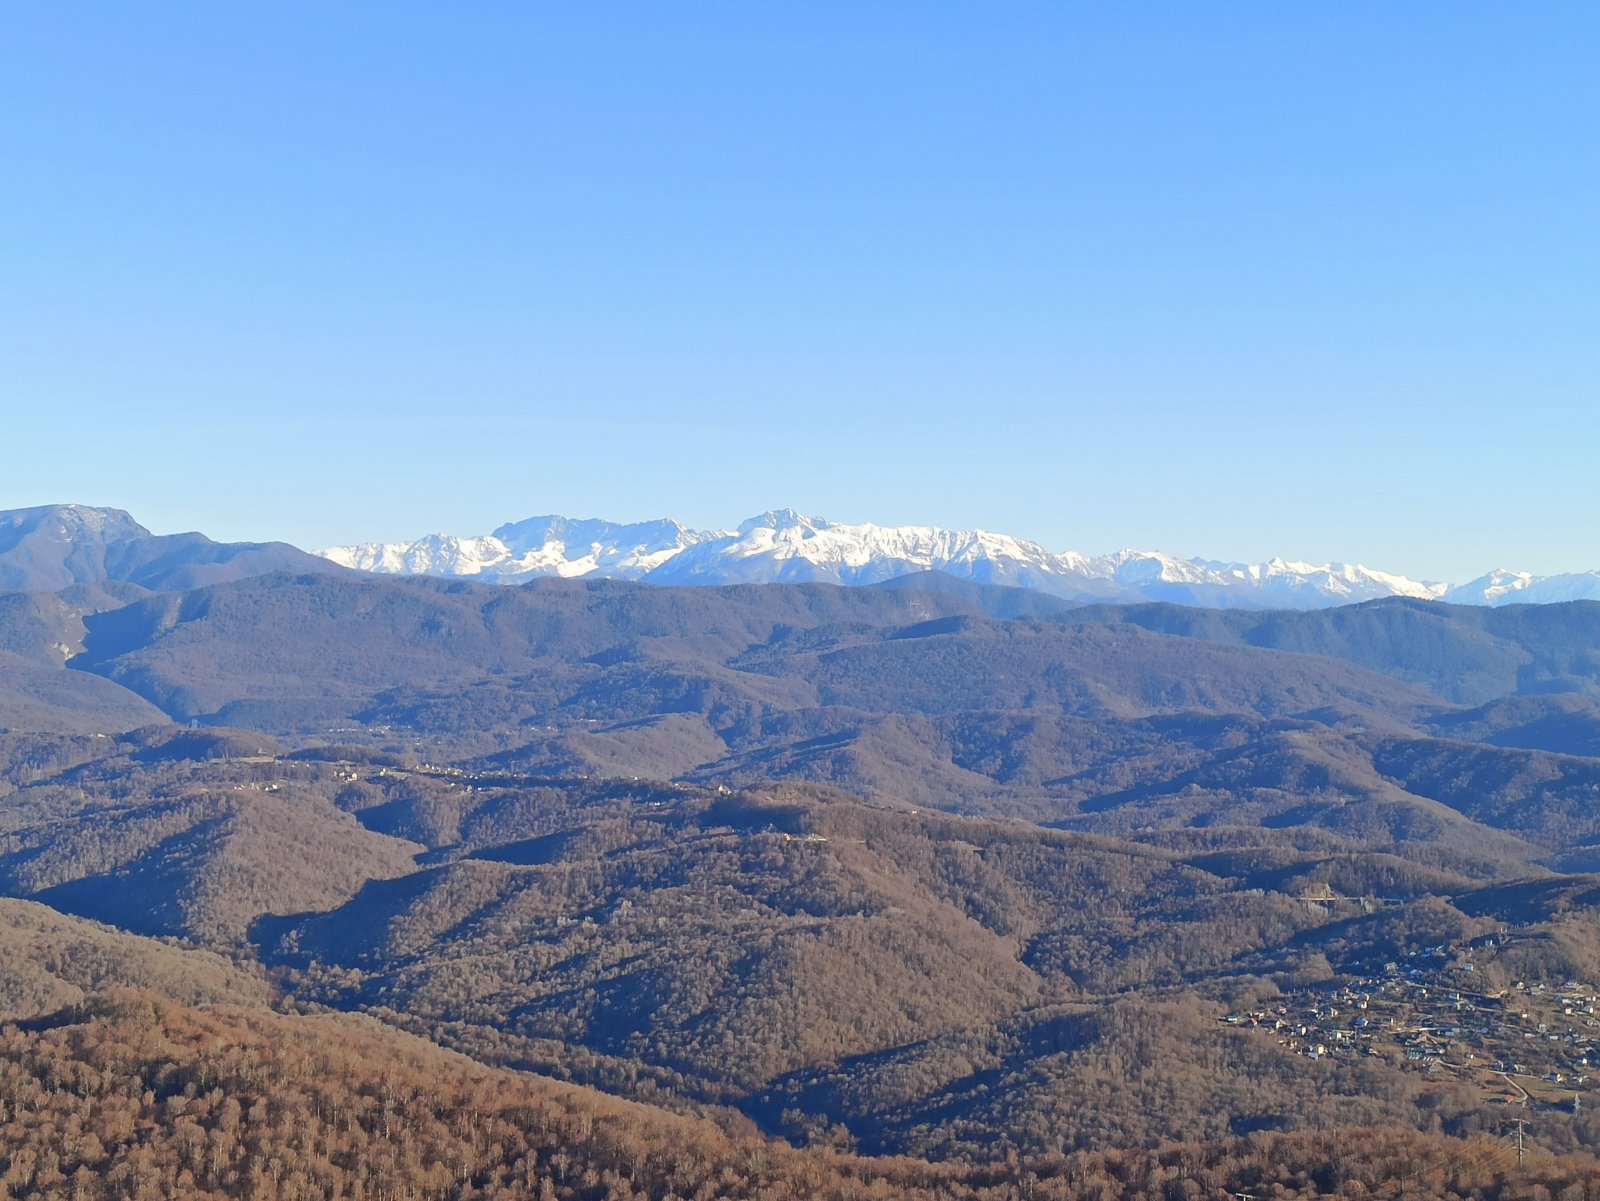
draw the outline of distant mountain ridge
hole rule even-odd
[[[1169,602],[1218,608],[1317,609],[1395,596],[1489,606],[1600,598],[1600,571],[1542,577],[1499,569],[1461,585],[1422,581],[1353,564],[1313,564],[1276,558],[1258,565],[1183,558],[1133,549],[1092,557],[1073,552],[1053,553],[1033,542],[984,530],[956,531],[934,527],[839,523],[783,509],[752,517],[734,530],[695,531],[671,520],[629,524],[546,516],[503,525],[490,534],[465,538],[436,534],[413,542],[335,547],[313,552],[342,566],[363,571],[517,583],[540,577],[600,577],[668,584],[798,583],[881,584],[916,573],[938,571],[978,583],[1027,588],[1074,602]]]
[[[992,531],[840,523],[783,509],[752,517],[733,530],[693,530],[673,520],[623,523],[545,515],[505,524],[487,535],[463,537],[437,533],[410,543],[375,543],[306,552],[286,543],[217,543],[199,533],[155,535],[121,510],[69,504],[0,511],[0,592],[52,592],[76,586],[128,586],[156,591],[179,591],[276,572],[337,573],[345,570],[519,584],[540,578],[613,579],[663,585],[726,585],[746,583],[828,583],[847,586],[911,585],[936,573],[972,584],[1017,588],[1070,604],[1166,602],[1201,608],[1306,611],[1395,597],[1485,606],[1600,599],[1600,571],[1541,576],[1499,569],[1460,585],[1423,581],[1354,564],[1314,564],[1277,558],[1256,565],[1188,558],[1131,549],[1100,556],[1051,552],[1036,543]]]
[[[157,591],[184,590],[277,571],[326,572],[341,570],[327,560],[284,543],[217,543],[197,532],[155,536],[123,510],[66,504],[0,511],[0,592],[52,592],[78,585],[126,583]]]

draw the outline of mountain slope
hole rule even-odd
[[[224,947],[242,942],[253,922],[264,915],[327,908],[345,901],[367,882],[412,870],[416,845],[364,828],[331,801],[341,784],[332,768],[317,764],[276,764],[259,737],[240,738],[211,732],[179,733],[169,729],[98,741],[101,757],[53,775],[48,772],[8,796],[0,818],[0,893],[41,901],[62,912],[116,924],[137,934],[186,936]]]
[[[60,667],[42,665],[0,649],[0,732],[115,733],[166,720],[165,714],[147,700],[113,682],[83,673],[63,671]]]
[[[0,591],[51,592],[77,585],[125,582],[156,590],[184,589],[276,571],[325,572],[339,570],[327,560],[283,543],[217,543],[196,532],[156,536],[120,510],[74,505],[54,505],[0,512]]]
[[[0,898],[0,997],[0,1019],[28,1018],[82,1002],[86,995],[115,985],[149,988],[185,1003],[228,1003],[266,1005],[271,990],[261,974],[250,972],[211,952],[180,948],[56,912],[40,903]]]
[[[1126,624],[1181,637],[1338,658],[1424,688],[1452,703],[1476,706],[1513,694],[1600,693],[1600,602],[1579,601],[1550,605],[1517,605],[1499,609],[1390,599],[1310,613],[1215,611],[1175,605],[1087,606],[1064,613],[1057,619],[1066,624],[1089,623]]]
[[[1381,846],[1428,831],[1441,856],[1473,873],[1560,849],[1546,834],[1557,828],[1587,846],[1600,832],[1569,813],[1572,789],[1527,805],[1470,810],[1504,835],[1464,822],[1464,793],[1527,778],[1528,751],[1493,745],[1462,749],[1473,730],[1487,743],[1514,717],[1467,713],[1373,667],[1445,687],[1514,694],[1519,682],[1576,673],[1599,639],[1572,606],[1491,611],[1396,601],[1320,614],[1232,614],[1163,606],[1074,609],[1042,621],[988,619],[960,589],[938,593],[818,586],[667,588],[615,582],[543,581],[516,589],[422,579],[270,577],[152,598],[85,618],[85,648],[62,677],[101,676],[159,706],[170,717],[300,738],[353,730],[408,750],[415,739],[486,768],[550,777],[607,774],[740,787],[797,778],[938,809],[1007,814],[1104,830],[1294,822]],[[1459,764],[1457,791],[1406,787],[1412,773],[1373,766],[1381,739],[1438,747],[1440,761]],[[1582,738],[1589,706],[1545,729],[1547,738]]]
[[[1096,1151],[1003,1160],[989,1144],[970,1163],[935,1164],[912,1158],[878,1159],[762,1138],[737,1119],[679,1115],[521,1072],[490,1069],[375,1023],[345,1017],[282,1015],[226,1006],[188,1009],[148,993],[118,990],[51,1017],[41,1029],[0,1029],[0,1085],[27,1117],[7,1126],[9,1195],[107,1201],[128,1197],[328,1197],[537,1198],[550,1201],[687,1197],[750,1201],[805,1197],[845,1201],[1009,1201],[1013,1199],[1131,1201],[1170,1196],[1268,1195],[1289,1201],[1332,1196],[1387,1196],[1397,1188],[1420,1201],[1509,1201],[1529,1197],[1585,1197],[1600,1186],[1600,1165],[1589,1154],[1531,1155],[1524,1169],[1509,1145],[1382,1127],[1255,1135],[1201,1145],[1166,1142],[1158,1151],[1102,1142]],[[1127,1070],[1101,1060],[1085,1112],[1172,1095],[1158,1066],[1147,1071],[1151,1092],[1126,1087]],[[1005,1086],[987,1104],[1013,1110]],[[1188,1013],[1189,1030],[1206,1032],[1204,1021]],[[1304,1085],[1307,1102],[1323,1101]]]
[[[820,707],[921,712],[1030,708],[1090,715],[1127,716],[1190,710],[1291,715],[1316,711],[1409,726],[1432,702],[1425,694],[1338,660],[1228,646],[1104,623],[1000,622],[984,617],[973,602],[957,595],[807,585],[789,588],[662,588],[606,582],[579,584],[550,581],[514,590],[436,581],[308,577],[266,578],[146,599],[87,619],[85,650],[70,666],[106,677],[147,698],[175,718],[288,732],[358,717],[379,724],[418,724],[407,708],[437,702],[457,709],[420,719],[429,728],[499,728],[551,717],[624,719],[694,711],[729,729],[783,711]]]

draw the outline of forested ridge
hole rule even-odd
[[[1093,1196],[1584,1196],[1593,1194],[1600,986],[1600,605],[1466,613],[1397,603],[1288,615],[1033,607],[999,589],[651,588],[555,582],[519,589],[334,575],[268,576],[176,592],[122,586],[0,597],[0,884],[0,999],[7,1089],[0,1177],[15,1196]],[[1519,1170],[1504,1138],[1511,1117],[1527,1118],[1535,1155]]]
[[[524,1074],[494,1071],[376,1026],[224,1008],[195,1011],[147,994],[122,991],[27,1026],[0,1026],[0,1196],[19,1198],[258,1198],[583,1199],[760,1198],[940,1198],[950,1201],[1221,1196],[1242,1191],[1287,1198],[1324,1196],[1507,1199],[1600,1197],[1600,1162],[1584,1155],[1537,1156],[1521,1166],[1505,1141],[1448,1139],[1395,1130],[1258,1136],[1203,1145],[944,1165],[793,1148],[762,1137],[738,1119],[676,1116]]]

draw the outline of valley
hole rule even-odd
[[[1276,1162],[1341,1150],[1314,1172],[1368,1172],[1384,1137],[1417,1139],[1412,1161],[1464,1155],[1516,1177],[1501,1134],[1520,1116],[1546,1168],[1585,1180],[1600,1111],[1590,1105],[1600,976],[1600,603],[1482,609],[1397,599],[1314,613],[1238,613],[1160,605],[1041,608],[1032,594],[946,579],[933,589],[787,584],[679,588],[606,580],[541,580],[520,586],[277,569],[163,590],[102,580],[0,597],[0,943],[16,948],[0,981],[0,1010],[19,1033],[159,1026],[162,1064],[182,1065],[192,1028],[317,1041],[329,1023],[355,1022],[380,1059],[390,1046],[584,1111],[646,1114],[748,1164],[761,1156],[831,1178],[845,1195],[1013,1196],[1018,1182],[995,1165],[1028,1163],[1041,1195],[1085,1196],[1089,1178],[1165,1171],[1163,1147],[1223,1165],[1274,1140]],[[488,1196],[487,1186],[440,1179],[434,1196]],[[14,1071],[43,1044],[9,1043]],[[91,1038],[48,1053],[96,1056]],[[300,1089],[290,1064],[271,1086]]]

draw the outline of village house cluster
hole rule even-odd
[[[1227,1013],[1224,1024],[1269,1032],[1286,1048],[1311,1060],[1355,1056],[1382,1056],[1397,1064],[1478,1087],[1487,1103],[1580,1111],[1588,1102],[1587,1094],[1600,1080],[1600,988],[1572,979],[1558,985],[1522,982],[1494,991],[1473,988],[1477,974],[1473,953],[1503,944],[1508,937],[1496,934],[1457,948],[1434,946],[1413,953],[1403,962],[1388,962],[1376,974],[1295,991],[1270,1008]]]

